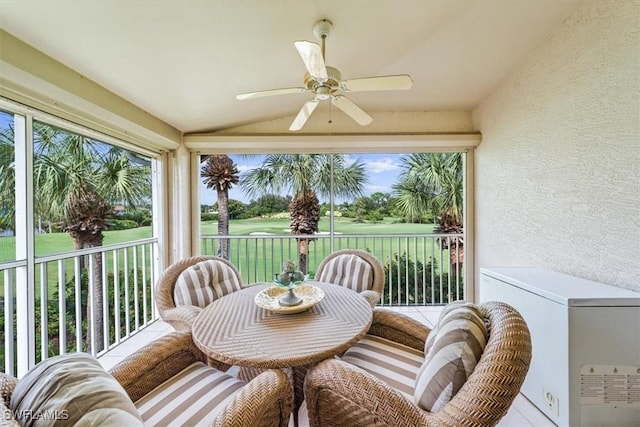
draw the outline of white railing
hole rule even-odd
[[[299,261],[298,239],[308,239],[307,272],[313,277],[316,268],[325,256],[333,251],[341,249],[360,249],[372,253],[383,263],[385,271],[385,288],[380,305],[438,305],[464,298],[464,271],[463,234],[417,234],[405,235],[387,234],[385,235],[342,235],[284,236],[276,235],[224,236],[210,235],[202,236],[200,253],[204,255],[218,255],[221,241],[227,241],[229,260],[238,267],[244,281],[248,283],[273,281],[275,273],[280,272],[282,263],[288,259]]]
[[[157,239],[146,239],[133,242],[35,258],[33,266],[24,261],[0,263],[0,290],[2,294],[0,318],[3,322],[0,332],[3,336],[0,368],[12,375],[26,368],[18,369],[18,363],[32,365],[53,355],[80,350],[99,356],[133,335],[158,318],[154,302],[154,288],[157,272]],[[308,239],[307,270],[313,276],[318,265],[330,252],[341,249],[361,249],[372,253],[383,263],[386,279],[381,305],[437,305],[464,298],[463,252],[454,249],[462,245],[463,234],[430,234],[388,235],[241,236],[202,236],[201,254],[218,254],[220,242],[225,239],[229,246],[229,259],[238,267],[245,282],[271,282],[285,260],[298,260],[298,239]],[[86,311],[87,300],[96,300],[93,291],[96,280],[100,280],[103,300],[102,322],[98,323],[96,310]],[[18,337],[26,332],[17,330],[17,316],[27,316],[27,324],[34,326],[26,350],[18,348]],[[23,286],[30,286],[28,310],[18,313],[16,296]],[[29,277],[34,277],[32,286],[27,283]],[[98,343],[95,338],[101,335],[103,339]]]
[[[15,375],[18,363],[36,363],[53,355],[62,354],[73,351],[87,351],[95,355],[101,355],[137,332],[158,318],[154,303],[154,285],[157,273],[157,239],[145,239],[137,241],[40,257],[36,257],[32,267],[23,261],[0,264],[0,286],[3,304],[1,318],[4,324],[2,331],[4,347],[1,355],[4,360],[4,372]],[[18,349],[17,335],[28,333],[16,330],[18,316],[27,316],[29,323],[35,325],[34,332],[25,349]],[[16,302],[17,286],[30,286],[29,310],[18,312]],[[87,301],[96,301],[95,285],[100,285],[103,303],[102,312],[102,323],[97,321],[101,316],[94,310],[87,311]],[[18,278],[33,277],[33,284],[23,283]],[[25,274],[31,267],[34,274]],[[100,343],[96,340],[99,336],[103,337]]]

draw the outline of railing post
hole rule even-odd
[[[64,264],[64,260],[58,260],[58,295],[59,323],[59,353],[63,354],[67,352],[67,341],[66,336],[67,332],[66,315],[66,277]]]
[[[34,287],[33,266],[25,266],[16,268],[16,313],[17,335],[17,377],[19,378],[26,374],[31,367],[35,365],[35,308]]]
[[[5,324],[4,326],[5,342],[4,354],[5,358],[5,373],[11,375],[15,375],[14,362],[15,364],[14,353],[14,332],[13,328],[14,320],[14,276],[12,268],[4,271],[4,318]]]

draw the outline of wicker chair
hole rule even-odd
[[[206,363],[207,358],[193,343],[190,332],[174,332],[163,337],[144,347],[112,368],[110,372],[124,388],[133,402],[137,402],[157,387],[193,363],[200,361]],[[243,386],[218,415],[212,425],[219,426],[288,426],[292,405],[292,388],[288,376],[280,370],[267,370]],[[206,392],[211,400],[216,398],[210,389]]]
[[[433,413],[423,410],[399,391],[366,371],[342,360],[326,360],[310,369],[305,381],[305,397],[311,426],[342,426],[347,425],[370,426],[494,426],[505,415],[519,391],[528,370],[531,357],[531,342],[527,325],[516,310],[504,303],[491,302],[480,305],[481,312],[488,324],[489,338],[481,357],[474,370],[457,394],[437,412]],[[430,331],[428,327],[402,314],[378,308],[374,312],[374,319],[369,333],[407,346],[424,352],[425,340]]]
[[[381,263],[376,257],[369,253],[361,250],[345,249],[333,252],[323,259],[317,269],[315,276],[315,280],[345,286],[358,291],[366,298],[373,308],[379,302],[384,288],[385,276],[383,267]],[[354,269],[362,272],[363,274],[360,278],[349,275],[353,268],[358,262],[364,262],[365,269]]]
[[[247,383],[206,365],[207,357],[194,345],[190,332],[181,331],[168,334],[145,346],[116,365],[109,372],[121,385],[146,425],[178,425],[182,423],[192,425],[203,424],[224,427],[235,427],[254,426],[259,427],[288,426],[292,408],[292,386],[288,377],[282,370],[267,370]],[[11,415],[10,402],[17,380],[0,372],[0,409]],[[0,425],[18,426],[16,421],[5,416]],[[87,389],[94,393],[99,393],[94,386],[87,384]],[[37,389],[29,391],[37,396],[43,393]],[[177,420],[176,416],[184,417],[183,423]]]
[[[196,256],[183,259],[170,266],[163,272],[156,285],[155,292],[155,301],[161,318],[166,322],[173,326],[175,330],[191,330],[192,324],[195,318],[201,311],[202,307],[195,305],[176,303],[175,294],[175,290],[176,284],[183,272],[199,263],[206,261],[212,261],[217,264],[223,269],[230,279],[236,283],[238,289],[245,287],[241,279],[240,274],[236,267],[226,259],[214,256]],[[213,288],[215,284],[209,284]]]

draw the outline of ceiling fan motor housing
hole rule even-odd
[[[340,89],[340,83],[342,79],[340,71],[334,67],[326,66],[328,79],[324,81],[313,77],[307,72],[305,73],[304,82],[305,87],[310,91],[316,94],[318,99],[324,100],[329,98],[331,94],[335,93],[336,91]]]

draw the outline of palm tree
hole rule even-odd
[[[287,191],[293,193],[293,198],[289,206],[291,232],[295,235],[306,236],[312,235],[318,231],[318,225],[320,218],[320,207],[318,196],[328,196],[331,192],[331,172],[333,168],[333,191],[335,196],[354,197],[362,194],[363,187],[367,180],[364,165],[359,159],[351,164],[347,164],[347,159],[344,155],[332,154],[270,154],[265,157],[260,168],[253,169],[244,176],[241,184],[244,191],[251,197],[259,195]],[[307,273],[308,238],[298,238],[299,269],[303,272]]]
[[[14,138],[13,127],[11,126],[7,129],[0,130],[0,230],[15,229],[15,181],[14,158]]]
[[[436,233],[463,233],[463,170],[462,153],[417,153],[402,158],[404,171],[400,175],[398,183],[393,186],[397,196],[397,207],[407,216],[411,218],[422,217],[429,211],[433,213],[437,222]],[[458,274],[464,260],[463,239],[441,239],[441,247],[450,249],[450,259],[451,265]]]
[[[103,242],[103,231],[108,228],[108,220],[113,213],[113,204],[117,203],[132,206],[137,206],[147,201],[151,191],[151,178],[148,166],[138,161],[126,151],[40,123],[34,123],[34,178],[36,210],[44,217],[60,224],[63,230],[68,231],[77,250],[101,246]],[[93,273],[90,281],[93,299],[87,302],[88,329],[87,334],[88,349],[97,352],[103,348],[103,303],[102,258],[100,253],[93,255]],[[95,336],[91,336],[91,320],[96,319]]]
[[[218,207],[218,235],[223,236],[228,236],[229,230],[228,192],[234,184],[239,183],[239,171],[233,160],[226,155],[212,155],[207,158],[201,170],[202,177],[207,188],[215,188],[217,193]],[[229,251],[229,241],[223,237],[220,241],[218,256],[228,259]]]

